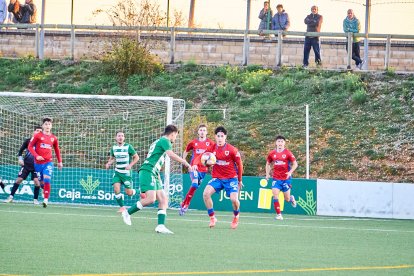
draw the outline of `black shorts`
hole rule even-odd
[[[18,174],[18,177],[23,179],[24,180],[29,176],[27,175],[31,174],[31,180],[35,179],[33,178],[38,178],[36,173],[34,169],[35,168],[30,168],[29,170],[26,166],[22,166],[21,169]]]

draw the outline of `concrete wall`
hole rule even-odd
[[[152,51],[158,55],[162,62],[169,63],[173,59],[175,63],[193,61],[200,64],[225,64],[240,65],[243,61],[243,36],[186,34],[177,34],[171,52],[170,33],[156,33],[143,35],[143,39],[150,36],[158,42]],[[0,55],[6,57],[21,57],[29,55],[37,56],[36,51],[36,39],[35,30],[0,29]],[[110,47],[110,42],[119,38],[119,33],[111,32],[85,31],[77,31],[74,46],[74,59],[97,59],[107,47]],[[275,38],[268,39],[256,36],[250,36],[248,55],[248,64],[264,65],[274,67],[276,63],[276,54],[277,42]],[[321,38],[321,47],[323,68],[330,69],[346,69],[346,60],[345,39]],[[54,59],[71,58],[71,37],[69,31],[63,31],[47,30],[45,37],[44,57]],[[414,72],[414,41],[400,41],[392,40],[389,66],[398,71],[409,71]],[[302,66],[303,52],[303,38],[288,37],[283,40],[282,49],[282,65],[291,66]],[[369,70],[385,70],[385,40],[371,40],[369,47]],[[311,50],[310,61],[310,67],[314,66],[314,56]],[[363,56],[363,45],[361,45],[361,56]]]

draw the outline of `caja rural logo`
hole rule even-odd
[[[103,190],[97,190],[96,194],[93,192],[100,186],[101,182],[97,179],[93,179],[93,176],[87,176],[86,179],[80,178],[79,183],[83,188],[86,192],[86,194],[76,189],[69,189],[63,188],[59,189],[59,194],[58,192],[60,198],[69,199],[74,201],[78,199],[95,200],[113,200],[115,195],[114,193],[106,192]]]

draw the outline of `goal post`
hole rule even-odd
[[[55,164],[50,202],[59,203],[104,205],[116,205],[112,185],[113,168],[106,170],[105,165],[108,159],[110,146],[115,143],[116,131],[120,130],[125,132],[125,142],[131,144],[137,152],[140,158],[137,165],[133,169],[134,188],[139,186],[137,170],[145,159],[151,143],[160,137],[166,125],[173,124],[181,131],[173,145],[173,151],[180,154],[183,147],[183,139],[182,132],[184,120],[185,104],[183,100],[169,97],[119,96],[61,94],[35,93],[0,92],[0,174],[6,186],[4,192],[0,187],[0,196],[5,198],[10,191],[20,167],[17,162],[17,153],[23,141],[32,135],[34,126],[41,124],[42,117],[51,117],[53,121],[52,133],[58,137],[64,166],[62,170],[58,170],[54,159]],[[182,165],[167,158],[163,175],[164,179],[165,190],[170,197],[170,207],[178,207],[182,199]],[[33,184],[28,178],[20,187],[14,199],[27,201],[32,200],[33,192]],[[130,205],[136,202],[137,196],[131,198],[125,195],[126,205]]]

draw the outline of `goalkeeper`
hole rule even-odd
[[[38,199],[40,188],[40,183],[34,167],[34,158],[28,149],[28,147],[31,138],[27,138],[23,143],[20,148],[18,152],[18,162],[21,167],[20,172],[19,170],[18,176],[11,190],[10,196],[5,200],[5,203],[9,203],[13,201],[15,194],[23,180],[25,180],[30,174],[35,186],[34,189],[34,197],[33,203],[38,206],[39,202]],[[34,128],[33,136],[42,131],[42,129],[39,125]],[[26,151],[24,158],[23,155],[23,151]]]
[[[124,196],[121,192],[121,185],[124,185],[125,192],[128,196],[132,196],[136,194],[136,190],[133,187],[132,174],[131,170],[134,165],[139,161],[139,157],[132,145],[125,143],[125,135],[122,131],[118,131],[115,138],[116,142],[110,149],[110,156],[108,161],[106,164],[106,169],[109,169],[114,162],[116,162],[115,169],[112,182],[113,187],[116,201],[120,207],[120,212],[125,211],[124,202]]]

